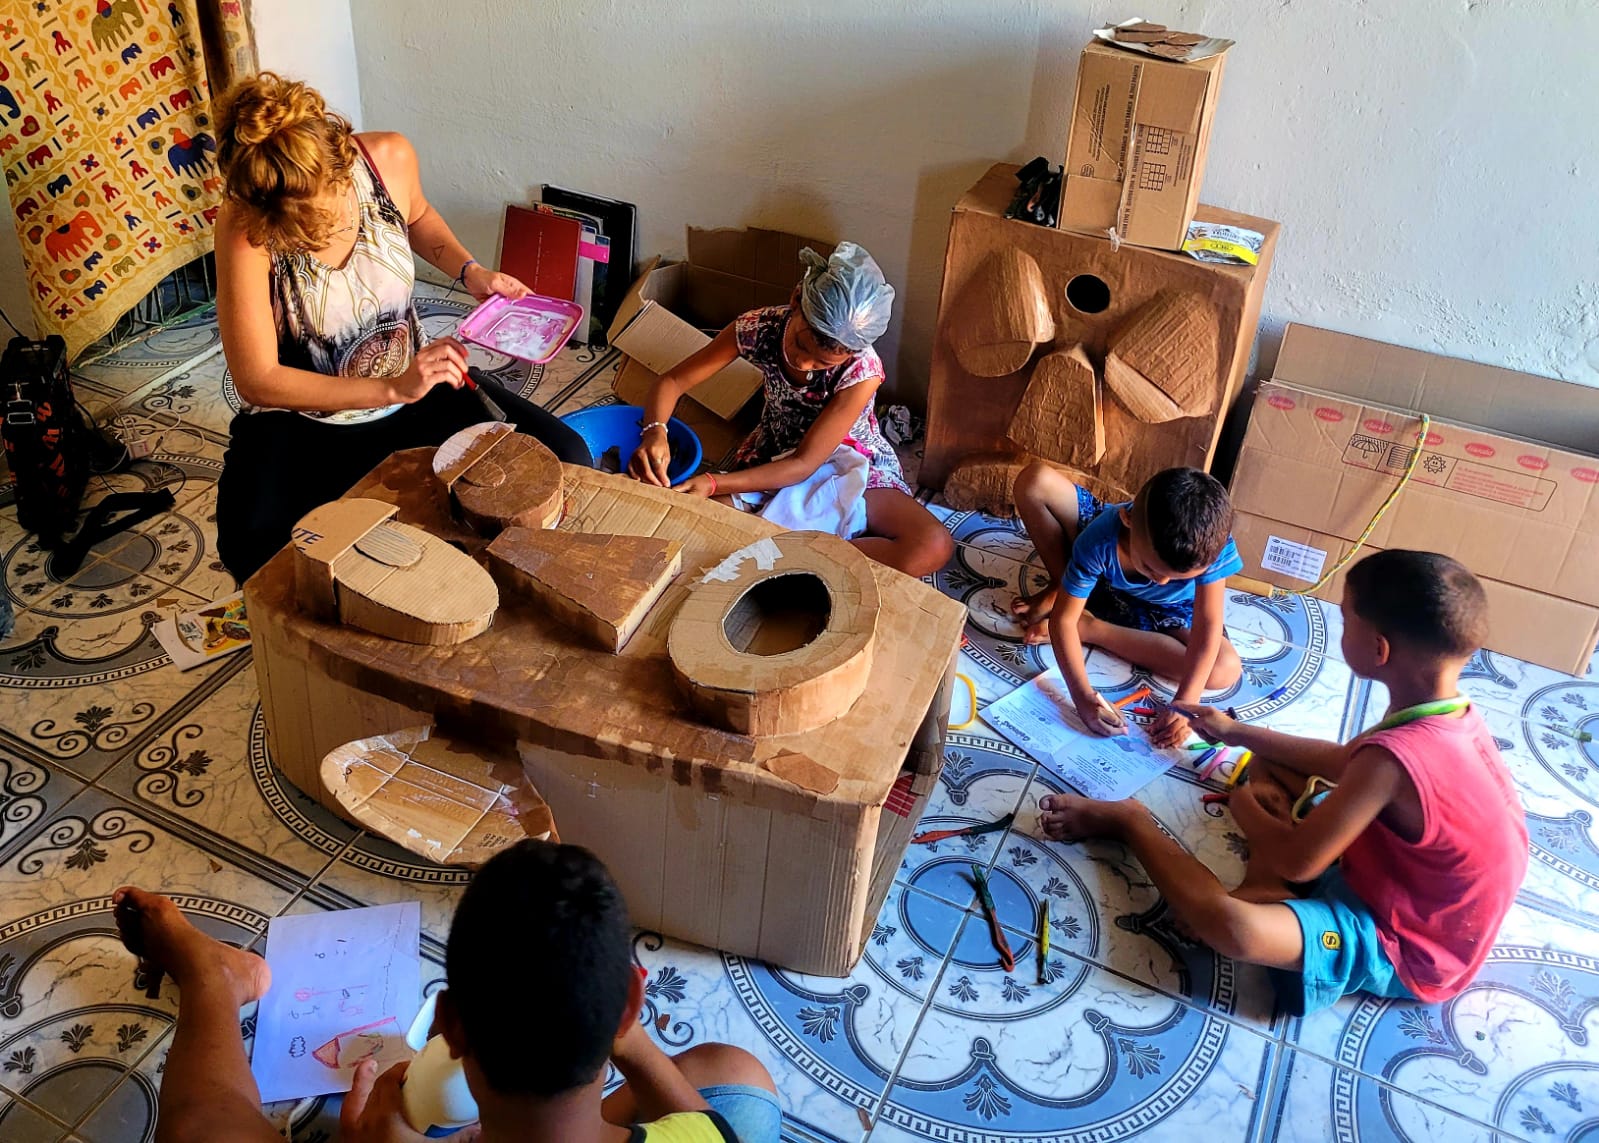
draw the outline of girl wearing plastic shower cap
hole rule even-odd
[[[681,397],[741,356],[761,371],[765,398],[758,426],[735,452],[728,472],[701,472],[676,486],[690,495],[724,498],[787,528],[829,531],[852,541],[864,554],[908,574],[923,577],[945,566],[953,551],[952,539],[939,522],[911,496],[896,456],[883,435],[873,409],[874,396],[885,378],[882,362],[872,346],[888,326],[895,294],[876,263],[863,248],[845,241],[827,259],[808,248],[800,252],[805,271],[788,304],[745,312],[710,342],[657,379],[644,403],[642,443],[629,462],[629,473],[644,482],[666,488],[671,457],[665,425]]]

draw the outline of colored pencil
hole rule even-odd
[[[1114,701],[1113,705],[1116,709],[1120,710],[1151,696],[1151,689],[1146,686],[1138,689],[1126,696]]]
[[[1050,939],[1049,930],[1049,901],[1047,897],[1042,900],[1040,907],[1039,930],[1038,944],[1039,950],[1038,973],[1037,983],[1043,986],[1046,982],[1046,969],[1049,952]]]
[[[1225,785],[1229,790],[1237,785],[1252,759],[1252,752],[1246,750],[1236,762],[1230,775],[1226,780]]]

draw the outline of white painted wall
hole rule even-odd
[[[1206,200],[1282,220],[1285,233],[1267,302],[1268,353],[1285,320],[1300,320],[1506,365],[1599,384],[1599,199],[1592,187],[1599,170],[1598,6],[1587,0],[1017,0],[795,0],[771,5],[739,0],[451,0],[351,0],[366,125],[406,131],[420,149],[431,198],[480,257],[496,252],[501,208],[547,181],[637,201],[643,251],[681,254],[683,225],[770,225],[860,241],[878,257],[905,301],[884,353],[902,395],[923,389],[949,206],[992,160],[1061,157],[1078,51],[1095,25],[1131,14],[1235,38],[1211,153]]]
[[[362,103],[357,56],[349,0],[253,0],[252,15],[260,67],[311,83],[320,91],[332,109],[348,117],[359,130],[362,126]]]
[[[260,66],[302,79],[317,86],[332,107],[360,126],[362,110],[349,0],[256,0],[252,8]],[[8,220],[0,226],[0,306],[27,334],[35,333],[19,242],[13,225]]]

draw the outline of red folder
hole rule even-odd
[[[582,226],[575,220],[512,204],[507,206],[499,263],[500,270],[519,279],[535,293],[551,298],[575,300]]]

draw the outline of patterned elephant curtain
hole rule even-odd
[[[256,66],[246,0],[15,0],[0,6],[0,157],[25,263],[34,315],[41,332],[62,334],[73,357],[107,331],[172,271],[209,251],[220,195],[211,109],[212,79],[217,91]]]

